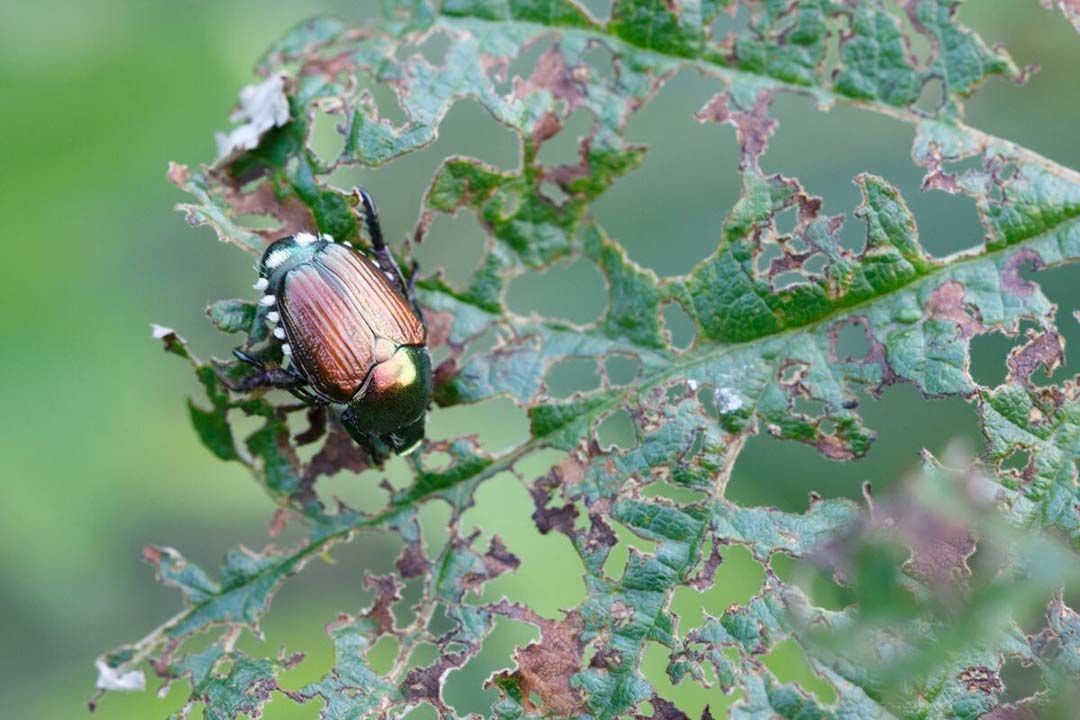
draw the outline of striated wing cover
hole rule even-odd
[[[426,330],[410,303],[374,264],[371,259],[338,245],[329,245],[318,257],[318,262],[335,276],[355,309],[365,318],[375,336],[392,341],[396,345],[420,345],[426,343]]]
[[[398,345],[424,344],[426,337],[425,329],[409,303],[368,259],[341,246],[330,245],[312,263],[303,265],[291,271],[286,278],[281,307],[288,327],[294,356],[317,390],[338,402],[348,402],[359,390],[375,362],[374,347],[376,338],[384,338]]]

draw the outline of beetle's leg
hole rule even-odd
[[[270,367],[241,349],[237,348],[233,352],[234,356],[241,361],[254,367],[260,372],[238,381],[223,379],[229,389],[238,392],[247,392],[259,388],[269,387],[287,390],[299,399],[310,405],[320,406],[327,404],[326,401],[312,394],[306,389],[310,382],[303,374],[294,368]]]
[[[409,289],[384,239],[378,217],[377,209],[371,195],[364,188],[358,188],[356,191],[360,198],[362,218],[370,236],[373,253],[378,267],[390,277],[391,281],[396,282],[400,290],[409,296]]]
[[[238,348],[233,350],[233,355],[243,362],[251,365],[261,371],[266,371],[267,367],[265,363]],[[289,376],[295,380],[297,385],[303,385],[308,384],[307,378],[297,369],[290,367],[280,367],[274,369]]]
[[[301,388],[306,382],[283,369],[275,367],[266,367],[254,374],[238,380],[223,380],[229,389],[238,392],[247,392],[258,388],[269,387],[291,390]]]
[[[382,440],[392,447],[397,454],[404,455],[410,454],[419,447],[425,436],[425,418],[421,417],[410,425],[382,437]]]

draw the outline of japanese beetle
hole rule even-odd
[[[238,359],[255,366],[260,372],[234,384],[235,389],[248,390],[260,387],[284,388],[312,407],[328,407],[335,410],[348,434],[378,462],[390,451],[405,455],[416,448],[424,436],[424,416],[432,397],[432,374],[426,330],[414,293],[415,266],[407,284],[384,241],[372,196],[362,189],[353,192],[362,221],[371,239],[371,255],[328,236],[299,233],[276,240],[265,251],[258,266],[259,278],[253,287],[265,293],[259,301],[260,315],[272,328],[272,342],[280,342],[282,366],[269,365],[241,349],[233,351]]]

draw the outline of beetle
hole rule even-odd
[[[425,414],[432,397],[432,374],[426,327],[414,291],[416,263],[406,283],[383,238],[374,201],[365,189],[353,190],[354,203],[371,240],[371,254],[324,234],[298,233],[280,238],[267,247],[258,265],[259,278],[253,287],[265,293],[258,302],[261,317],[272,328],[272,342],[280,343],[281,365],[267,363],[238,347],[233,355],[259,371],[232,386],[245,392],[260,387],[284,388],[311,407],[328,407],[336,412],[348,434],[379,463],[390,450],[403,455],[414,451],[424,437]]]

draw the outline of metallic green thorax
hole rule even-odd
[[[404,454],[415,448],[424,435],[424,415],[432,397],[432,372],[429,351],[424,347],[406,346],[400,348],[390,360],[380,364],[373,369],[365,393],[354,400],[342,414],[341,419],[347,431],[355,439],[361,436],[380,435],[397,453]],[[392,373],[397,375],[386,384],[379,384],[380,376]],[[396,428],[388,434],[385,428]]]

